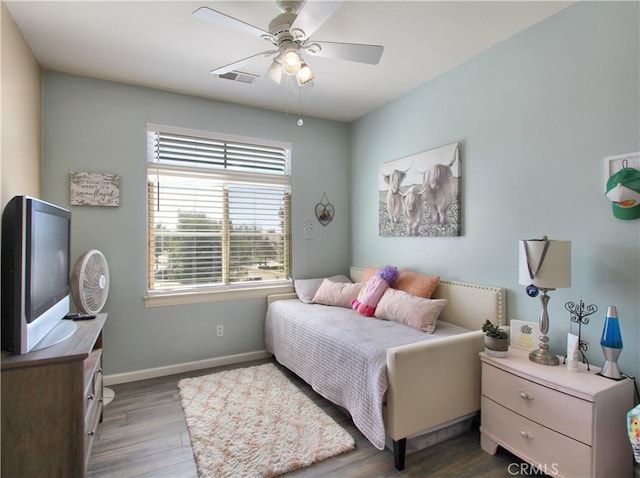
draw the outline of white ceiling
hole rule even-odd
[[[222,79],[208,73],[212,69],[268,49],[271,45],[265,41],[214,26],[192,16],[193,11],[204,5],[266,30],[271,19],[281,13],[274,1],[63,1],[6,1],[8,8],[43,68],[183,93],[275,110],[342,121],[352,121],[451,69],[501,41],[557,12],[571,3],[556,1],[373,1],[349,0],[312,36],[313,40],[376,44],[383,45],[385,49],[379,64],[374,66],[316,57],[305,58],[315,74],[314,87],[302,89],[302,95],[288,82],[276,85],[263,77],[270,63],[268,58],[260,58],[244,67],[242,71],[262,76],[251,84]]]

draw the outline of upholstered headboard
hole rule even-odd
[[[505,296],[505,289],[499,287],[445,280],[441,280],[431,298],[446,298],[449,302],[440,314],[439,319],[473,330],[479,329],[487,319],[505,326],[506,307]],[[360,282],[364,268],[352,266],[350,270],[351,279],[355,282]]]

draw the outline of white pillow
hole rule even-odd
[[[294,279],[294,285],[295,291],[300,301],[304,303],[312,303],[315,295],[325,278],[314,278],[312,279]],[[341,275],[336,275],[326,278],[334,282],[351,283],[351,280],[345,275],[339,274]]]
[[[437,319],[440,313],[448,302],[447,299],[426,299],[421,297],[415,296],[400,290],[388,288],[383,295],[378,304],[375,310],[375,316],[380,319],[398,322],[428,333],[435,332]]]

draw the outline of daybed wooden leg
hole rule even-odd
[[[402,471],[404,469],[405,463],[406,442],[406,438],[403,438],[399,440],[393,440],[393,444],[394,462],[395,467],[398,471]]]

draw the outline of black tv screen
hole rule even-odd
[[[62,299],[69,294],[69,250],[70,216],[62,210],[41,202],[35,202],[32,207],[27,209],[27,219],[30,223],[32,233],[27,235],[27,267],[30,272],[27,276],[26,313],[27,322],[31,322]]]

